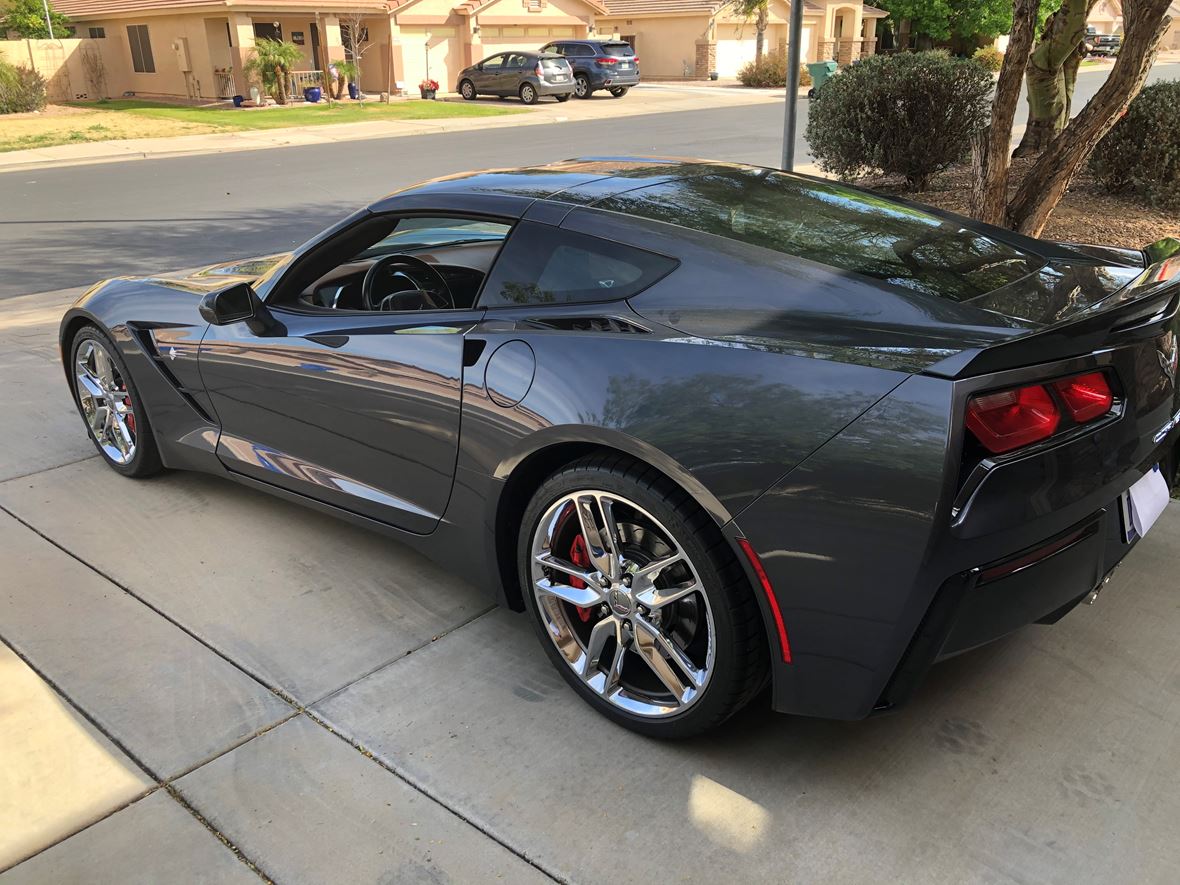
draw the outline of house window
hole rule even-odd
[[[93,39],[105,38],[106,36],[104,27],[88,27],[88,36]]]
[[[138,73],[156,73],[147,25],[128,25],[127,30],[133,64],[133,70]]]

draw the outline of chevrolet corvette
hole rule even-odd
[[[1176,473],[1180,394],[1176,381],[1180,257],[1157,262],[1141,251],[1039,240],[839,183],[738,164],[656,158],[607,157],[448,177],[396,192],[359,211],[291,252],[184,272],[98,282],[67,311],[59,331],[66,377],[87,431],[107,465],[130,478],[168,469],[205,471],[330,513],[411,544],[532,621],[546,654],[575,692],[616,723],[656,737],[686,737],[717,725],[759,696],[782,712],[854,720],[901,706],[933,664],[1033,623],[1050,624],[1096,594],[1162,511]]]

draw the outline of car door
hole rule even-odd
[[[519,52],[507,53],[501,81],[501,90],[500,94],[508,96],[516,95],[522,83],[527,61],[527,56]]]
[[[449,500],[457,455],[465,334],[483,313],[473,308],[387,312],[315,309],[291,299],[281,280],[266,300],[264,320],[210,326],[199,351],[200,374],[221,426],[215,452],[227,468],[235,473],[419,534],[435,528]]]
[[[490,57],[482,61],[472,76],[477,92],[491,94],[500,94],[500,79],[506,54],[502,53]]]

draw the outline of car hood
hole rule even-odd
[[[187,269],[140,278],[142,282],[196,294],[202,294],[242,282],[255,284],[289,261],[293,255],[292,251],[221,263],[193,269]]]

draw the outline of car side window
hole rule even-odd
[[[501,69],[505,60],[505,55],[502,54],[493,56],[485,60],[481,63],[482,70],[487,71],[497,71]]]
[[[552,43],[551,44],[547,44],[539,51],[543,53],[557,54],[559,55],[564,54],[564,44]]]
[[[591,57],[596,55],[596,54],[593,48],[584,44],[574,44],[570,46],[571,52],[567,53],[577,57]]]
[[[505,64],[505,68],[510,69],[516,69],[523,68],[526,63],[526,56],[520,53],[513,53],[508,55]]]
[[[674,259],[600,238],[523,220],[513,230],[491,270],[479,300],[479,307],[490,307],[616,301],[634,296],[673,271],[679,262]]]

